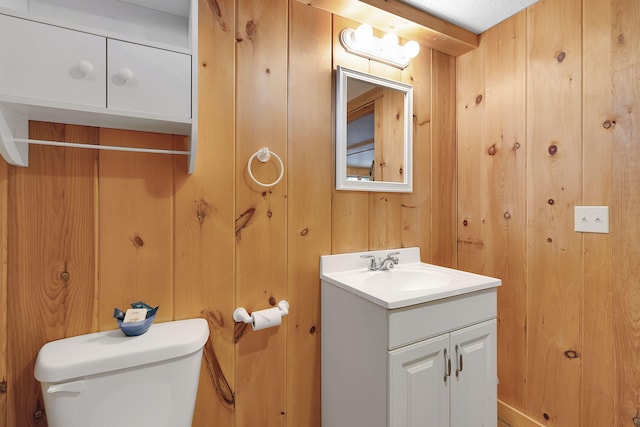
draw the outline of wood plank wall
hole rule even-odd
[[[345,251],[420,246],[424,260],[454,267],[456,258],[455,59],[425,48],[404,72],[346,54],[337,41],[340,29],[358,24],[293,0],[200,0],[199,139],[196,173],[187,176],[185,158],[148,154],[104,152],[66,148],[31,146],[29,168],[0,165],[0,427],[45,426],[46,418],[39,386],[32,376],[36,353],[44,343],[59,338],[114,328],[112,309],[141,299],[160,307],[157,321],[201,317],[209,321],[210,338],[206,345],[193,426],[320,426],[319,255]],[[334,70],[337,64],[411,83],[414,87],[415,191],[410,194],[335,192],[333,161]],[[183,147],[186,138],[137,132],[37,122],[31,122],[30,137],[96,144]],[[251,154],[265,146],[282,157],[286,169],[284,179],[273,188],[262,188],[249,180],[246,163]],[[291,311],[281,327],[258,332],[232,322],[232,312],[239,305],[251,311],[272,306],[282,299],[290,301]],[[278,175],[272,163],[251,165],[260,180],[271,181]]]
[[[638,426],[640,414],[640,320],[639,227],[635,219],[640,213],[638,190],[640,185],[638,100],[640,96],[640,4],[631,0],[612,1],[540,0],[536,5],[482,34],[479,49],[458,58],[458,250],[458,267],[501,277],[504,284],[499,291],[499,397],[503,403],[546,426]],[[575,205],[609,205],[611,234],[582,234],[573,231]]]

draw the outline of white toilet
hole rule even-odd
[[[208,323],[203,318],[153,324],[146,334],[135,337],[127,337],[119,330],[102,332],[62,339],[45,344],[39,352],[35,366],[35,378],[41,382],[47,419],[49,427],[187,427],[191,426],[198,385],[203,347],[209,335]]]

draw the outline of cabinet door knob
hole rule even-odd
[[[125,83],[133,78],[133,73],[131,69],[127,68],[123,68],[118,72],[118,75]]]
[[[85,76],[93,72],[94,68],[91,62],[87,60],[82,60],[78,62],[77,67]]]

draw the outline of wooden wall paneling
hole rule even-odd
[[[413,85],[413,193],[402,193],[401,204],[401,247],[420,247],[422,260],[428,263],[431,259],[431,222],[427,219],[431,217],[431,76],[431,50],[422,46],[419,55],[413,59],[403,74],[402,78],[404,82]]]
[[[288,149],[289,167],[288,171],[287,250],[287,297],[291,307],[290,315],[283,320],[287,331],[287,410],[287,426],[321,427],[320,390],[320,299],[319,256],[331,253],[331,200],[333,176],[331,165],[333,161],[332,102],[332,78],[331,55],[332,20],[330,14],[295,1],[290,1],[289,57],[289,126]]]
[[[484,212],[483,197],[487,197],[489,191],[483,166],[487,160],[487,131],[486,102],[482,102],[485,96],[485,52],[487,48],[482,37],[481,46],[477,49],[457,58],[457,115],[458,119],[457,136],[458,193],[457,198],[457,248],[458,256],[457,265],[459,269],[480,273],[483,269],[484,234],[482,221]],[[447,202],[439,193],[433,203],[436,211],[439,203]],[[434,169],[434,179],[439,179]],[[443,144],[436,140],[433,145]]]
[[[389,249],[401,247],[402,241],[402,193],[386,193],[372,192],[369,196],[369,250]]]
[[[478,255],[482,264],[482,274],[502,278],[503,284],[498,290],[498,354],[499,398],[521,410],[525,408],[526,366],[526,182],[526,155],[528,146],[526,139],[526,11],[490,29],[481,36],[485,57],[484,64],[485,92],[481,102],[485,103],[486,121],[486,138],[482,143],[481,172],[486,178],[486,187],[481,191],[483,227],[482,250]]]
[[[582,322],[583,278],[582,235],[574,232],[574,205],[581,203],[582,187],[582,133],[579,124],[582,118],[582,63],[581,32],[582,2],[578,0],[556,2],[542,0],[528,10],[528,56],[527,121],[528,125],[527,178],[528,257],[527,261],[528,305],[527,407],[526,412],[537,420],[553,426],[582,425],[580,414],[581,402],[581,359],[574,356],[582,353]]]
[[[235,245],[235,20],[235,2],[231,0],[217,1],[201,0],[199,7],[199,98],[198,149],[195,173],[190,176],[186,174],[182,158],[177,156],[175,166],[175,270],[174,291],[176,319],[203,317],[209,321],[210,337],[205,346],[193,424],[197,426],[219,425],[234,427],[235,410],[234,324],[232,313],[234,309]]]
[[[266,189],[252,182],[247,174],[246,163],[253,153],[265,146],[279,155],[287,168],[287,80],[288,0],[242,0],[237,2],[237,32],[239,41],[237,45],[236,164],[236,217],[253,212],[251,218],[236,236],[236,304],[247,308],[249,312],[268,308],[286,297],[286,278],[287,170],[283,179],[274,187]],[[255,332],[250,327],[239,334],[236,349],[236,423],[238,427],[261,425],[284,425],[286,421],[286,327],[273,328]],[[264,164],[254,161],[252,167],[255,176],[264,182],[271,182],[278,176],[276,161]]]
[[[611,211],[612,215],[610,223],[613,240],[610,244],[613,249],[612,278],[602,276],[602,286],[606,286],[608,279],[613,281],[613,315],[615,367],[612,373],[617,379],[614,411],[615,415],[613,419],[625,425],[638,425],[640,421],[640,295],[640,264],[638,260],[640,227],[635,219],[640,215],[640,147],[638,143],[640,132],[640,120],[638,116],[640,93],[638,82],[640,71],[640,5],[636,2],[627,0],[620,2],[611,2],[611,13],[615,20],[611,25],[612,72],[610,81],[614,110],[588,124],[607,128],[607,119],[614,125],[608,128],[614,139],[614,154],[611,166]],[[602,174],[603,182],[598,185],[606,185],[608,179],[606,162],[596,170]],[[588,241],[588,248],[592,248],[596,235]],[[598,179],[595,175],[588,178],[590,183]],[[585,168],[585,175],[595,170]],[[598,144],[606,145],[604,138]],[[607,203],[603,195],[602,204]]]
[[[615,101],[620,90],[625,91],[629,90],[624,81],[621,88],[614,79],[614,69],[618,63],[618,36],[622,31],[615,31],[616,12],[614,2],[588,0],[584,2],[583,33],[584,42],[583,51],[583,150],[584,188],[583,201],[584,205],[609,205],[611,210],[611,219],[618,218],[619,207],[614,204],[613,168],[615,155],[627,154],[616,150],[618,127],[603,125],[608,119],[610,124],[619,122],[624,113],[616,110]],[[615,397],[623,378],[630,373],[623,370],[623,363],[616,363],[616,356],[624,357],[616,343],[614,319],[620,307],[614,307],[614,294],[613,247],[616,237],[621,231],[619,222],[610,220],[610,235],[584,233],[584,319],[582,364],[582,420],[585,427],[626,425],[621,416],[621,399]],[[629,3],[625,5],[623,10],[633,6]],[[631,29],[625,29],[627,35]]]
[[[368,192],[369,228],[368,232],[369,236],[368,249],[373,250],[396,248],[401,247],[402,237],[402,228],[401,215],[402,193],[378,192]],[[375,61],[369,61],[369,73],[381,77],[396,81],[402,81],[403,71],[392,66]]]
[[[369,192],[335,190],[335,160],[334,163],[334,171],[332,199],[331,233],[332,237],[332,253],[341,253],[357,251],[365,251],[369,249]],[[333,15],[333,34],[332,41],[333,79],[332,91],[335,95],[335,68],[339,66],[363,72],[370,72],[369,67],[370,61],[362,57],[348,53],[341,45],[339,39],[340,32],[346,28],[356,28],[360,23],[352,21]],[[335,156],[335,135],[332,139],[333,143],[333,156]],[[334,94],[332,104],[334,115],[335,113],[335,96]],[[335,130],[335,117],[333,122]]]
[[[173,264],[174,222],[174,196],[173,178],[174,159],[167,155],[102,151],[99,158],[99,277],[98,301],[99,305],[99,329],[104,330],[114,329],[117,325],[112,317],[114,306],[125,310],[130,302],[143,301],[153,306],[160,306],[156,321],[168,321],[174,318],[173,294],[174,290]],[[160,134],[100,128],[100,143],[107,145],[123,145],[145,147],[174,147],[174,136]]]
[[[8,165],[4,162],[0,162],[0,427],[7,427],[7,359],[8,355],[7,350],[7,262],[8,204]]]
[[[8,359],[7,426],[45,425],[44,409],[39,386],[33,375],[35,359],[40,347],[46,342],[91,331],[94,316],[95,262],[95,166],[96,152],[91,150],[54,147],[32,146],[30,150],[30,166],[26,168],[10,167],[8,185],[8,246],[7,335]],[[37,122],[30,122],[30,138],[94,144],[98,142],[98,129]]]
[[[447,267],[457,267],[457,229],[456,225],[457,205],[457,176],[459,168],[457,167],[456,128],[456,58],[436,51],[432,51],[431,64],[432,68],[431,111],[432,134],[431,139],[432,154],[430,167],[432,179],[431,202],[432,257],[430,262]]]

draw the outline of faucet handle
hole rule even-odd
[[[399,252],[395,251],[397,252],[392,252],[387,254],[387,258],[392,260],[395,265],[396,263],[396,266],[399,262],[399,259],[395,256],[400,254],[400,252]]]
[[[376,265],[376,261],[374,256],[372,255],[361,255],[360,257],[364,259],[370,259],[369,270],[375,270],[377,266]]]

